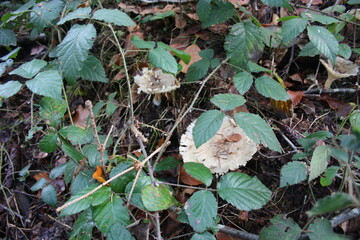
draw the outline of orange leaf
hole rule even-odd
[[[93,178],[102,183],[104,183],[106,181],[105,178],[102,167],[100,166],[96,166],[96,170],[93,174]],[[106,185],[109,186],[109,184]]]
[[[184,168],[181,168],[180,175],[180,179],[183,183],[193,186],[201,185],[202,183],[202,182],[194,178],[190,175],[188,174]]]
[[[34,177],[36,181],[38,181],[42,178],[46,179],[47,183],[50,183],[51,180],[49,176],[49,172],[41,172],[33,176]]]
[[[232,134],[226,137],[226,140],[229,142],[239,142],[241,140],[242,136],[239,134],[235,133],[233,134]]]
[[[294,107],[300,102],[304,95],[304,92],[302,91],[291,91],[289,90],[287,91],[292,101]]]

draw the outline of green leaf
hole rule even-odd
[[[58,135],[54,133],[50,133],[46,135],[45,135],[39,143],[39,146],[42,151],[49,153],[54,152],[57,148],[58,147],[57,143]]]
[[[144,205],[141,197],[142,193],[142,190],[147,186],[151,184],[151,180],[149,176],[143,176],[139,177],[134,188],[133,193],[130,200],[132,204],[141,209],[146,209]],[[125,191],[127,199],[128,199],[131,189],[134,183],[134,180],[133,180],[127,184]]]
[[[196,12],[201,22],[203,22],[209,17],[211,10],[211,6],[210,4],[211,0],[199,0],[196,6]]]
[[[75,171],[78,165],[73,161],[71,160],[66,163],[65,162],[66,167],[64,173],[64,179],[66,184],[68,184],[73,180],[74,174]]]
[[[350,206],[355,203],[353,199],[350,195],[344,193],[338,192],[328,196],[327,196],[317,201],[314,207],[309,211],[307,213],[308,216],[311,217],[328,213],[342,209]]]
[[[47,183],[47,180],[44,178],[42,178],[36,182],[30,189],[32,191],[37,191],[44,187]]]
[[[212,178],[213,178],[212,174],[209,168],[207,168],[204,164],[200,163],[190,162],[188,162],[183,164],[183,166],[187,174],[191,175],[194,178],[200,181],[206,185],[206,186],[210,186],[212,182]]]
[[[348,0],[346,3],[351,5],[360,4],[360,0]]]
[[[60,74],[57,70],[47,70],[49,71],[41,72],[42,73],[37,74],[35,78],[31,80],[29,80],[25,83],[28,88],[33,92],[40,95],[49,97],[54,98],[60,100],[62,99],[62,78]]]
[[[320,145],[316,147],[313,154],[310,165],[310,170],[309,181],[313,180],[314,179],[320,175],[322,173],[323,173],[327,166],[330,158],[330,152],[328,147]]]
[[[29,79],[33,77],[43,68],[47,65],[47,62],[43,60],[38,59],[34,59],[34,60],[25,63],[21,65],[21,66],[9,73],[11,75],[15,74],[20,76],[24,78],[28,78]]]
[[[193,194],[190,198],[185,204],[184,208],[191,226],[196,232],[203,232],[208,229],[216,225],[215,219],[217,214],[217,202],[213,194],[208,191],[202,190]]]
[[[213,137],[220,128],[224,117],[226,117],[224,113],[217,110],[209,110],[209,111],[202,113],[198,119],[196,121],[195,125],[193,129],[193,137],[196,148],[200,147],[201,145],[205,143]]]
[[[283,41],[285,44],[289,42],[298,36],[304,31],[306,27],[308,22],[306,19],[300,18],[293,18],[293,19],[286,21],[282,24],[282,29]]]
[[[323,27],[319,26],[309,26],[307,27],[308,35],[310,40],[321,53],[325,56],[330,59],[330,60],[335,66],[336,58],[336,57],[339,51],[338,41],[336,39],[333,34],[331,34],[328,30]]]
[[[132,43],[137,47],[141,49],[150,49],[155,47],[156,45],[157,44],[153,41],[144,41],[144,40],[139,38],[138,36],[134,35],[132,38]]]
[[[264,4],[274,7],[283,7],[288,9],[291,10],[291,8],[288,0],[261,0]]]
[[[263,43],[264,39],[262,33],[256,25],[249,21],[244,21],[246,22],[241,22],[234,25],[232,27],[229,34],[225,37],[225,43],[224,47],[227,52],[228,56],[238,55],[239,53],[243,54],[247,57],[251,56],[252,53],[256,51],[261,51],[264,47]]]
[[[351,55],[352,51],[351,53],[351,48],[346,44],[339,44],[339,55],[343,56],[345,59],[349,59]]]
[[[83,154],[85,155],[88,160],[90,167],[94,168],[98,165],[102,165],[100,161],[100,152],[98,149],[98,148],[97,144],[89,144],[85,146],[84,146],[82,150],[83,150]],[[107,152],[105,151],[103,156],[103,160],[104,164],[106,164],[108,159],[107,154]]]
[[[175,14],[174,11],[167,11],[163,12],[156,12],[152,15],[149,15],[145,16],[141,21],[140,19],[140,23],[146,23],[150,21],[163,20],[168,17],[172,17],[176,15]]]
[[[295,162],[290,162],[281,168],[280,188],[289,185],[293,185],[299,183],[307,178],[307,168],[305,164],[301,162],[297,161],[293,161]]]
[[[103,186],[94,193],[91,195],[89,197],[92,206],[96,206],[104,203],[104,202],[109,200],[112,196],[112,192],[110,187],[104,186]]]
[[[50,179],[56,179],[56,178],[61,176],[64,173],[67,166],[67,164],[65,163],[63,164],[62,164],[52,169],[49,175]]]
[[[94,19],[107,22],[109,23],[113,23],[119,26],[135,26],[135,24],[129,16],[125,13],[119,10],[115,9],[99,9],[101,10],[97,10],[93,15],[93,19]]]
[[[114,113],[117,108],[117,105],[111,101],[109,101],[106,106],[106,116],[109,117]]]
[[[308,237],[312,240],[330,239],[333,240],[348,240],[350,239],[345,236],[343,236],[339,234],[334,233],[332,228],[331,223],[328,219],[315,219],[313,223],[309,226],[307,233]]]
[[[170,170],[176,168],[181,162],[181,161],[173,157],[166,157],[156,165],[155,170],[156,171]]]
[[[12,45],[15,46],[17,45],[17,41],[15,33],[14,34],[13,30],[7,29],[0,29],[0,46],[8,46]]]
[[[131,234],[125,227],[118,223],[116,221],[111,228],[107,236],[107,239],[110,240],[117,240],[121,239],[128,240],[135,240],[135,239]]]
[[[217,239],[213,236],[215,235],[213,235],[208,232],[204,232],[202,233],[195,233],[190,240],[215,240]]]
[[[213,58],[214,54],[214,50],[212,49],[207,49],[203,50],[199,52],[199,56],[203,58],[204,59],[209,59],[209,60]]]
[[[149,52],[149,61],[157,67],[161,68],[162,69],[167,72],[173,73],[174,74],[176,73],[178,68],[177,63],[174,57],[167,51],[162,48],[158,48],[160,47],[153,49],[152,48]]]
[[[323,177],[320,178],[320,182],[321,186],[327,186],[331,185],[331,184],[333,180],[336,176],[337,173],[340,168],[341,167],[336,166],[332,166],[328,168],[327,168],[324,174],[323,173]]]
[[[57,197],[56,191],[54,187],[50,184],[48,185],[42,189],[41,196],[43,201],[49,205],[53,207],[56,207]]]
[[[75,145],[82,139],[86,136],[87,133],[86,130],[75,126],[67,126],[62,128],[61,128],[59,132],[61,135],[70,141]]]
[[[271,73],[271,70],[263,67],[251,61],[248,62],[249,71],[252,72],[258,73],[261,72],[266,72]]]
[[[170,191],[166,186],[162,185],[158,186],[148,185],[149,186],[144,187],[142,191],[142,195],[141,196],[143,203],[147,210],[152,211],[159,211],[167,209],[174,204],[175,199]]]
[[[301,50],[299,54],[299,56],[311,56],[311,57],[321,54],[321,53],[312,42],[308,42]]]
[[[254,114],[242,112],[243,113],[237,113],[234,117],[236,122],[244,131],[248,137],[258,144],[260,143],[272,150],[282,152],[282,148],[270,126],[259,116]]]
[[[231,110],[239,106],[243,105],[246,101],[243,96],[236,94],[217,94],[210,100],[211,102],[222,110],[225,111]]]
[[[311,12],[302,12],[301,15],[302,18],[312,21],[315,21],[325,25],[329,25],[329,24],[341,22],[339,20],[332,17]]]
[[[0,97],[3,98],[9,98],[16,94],[18,92],[19,92],[22,86],[22,84],[20,82],[16,81],[9,81],[4,84],[1,84],[0,87]]]
[[[341,148],[335,147],[333,147],[329,146],[329,150],[330,150],[332,156],[338,160],[340,160],[344,162],[344,163],[348,163],[349,161],[349,157],[347,151]]]
[[[239,93],[243,95],[244,94],[249,90],[253,82],[253,77],[251,73],[247,72],[240,72],[236,74],[235,74],[233,78],[234,84]]]
[[[0,60],[5,61],[8,59],[12,58],[16,58],[21,48],[22,47],[19,47],[15,48],[15,49],[11,51],[7,54],[1,57]]]
[[[38,3],[33,7],[31,12],[30,13],[30,20],[29,22],[33,24],[38,33],[39,33],[46,27],[51,26],[51,22],[57,18],[60,14],[64,7],[64,1],[58,0],[53,0],[51,1],[46,1]]]
[[[267,76],[262,76],[255,79],[255,86],[258,92],[264,96],[267,97],[271,98],[277,101],[287,101],[289,98],[290,100],[289,96],[286,91],[282,85],[271,78]]]
[[[89,50],[92,48],[94,40],[96,36],[96,32],[95,27],[91,24],[84,25],[80,25],[74,24],[68,32],[66,36],[61,43],[57,46],[57,56],[59,59],[61,68],[63,72],[65,77],[70,83],[74,83],[79,76],[79,72],[84,66],[85,62],[87,59]]]
[[[300,227],[298,226],[294,220],[290,218],[286,218],[286,216],[282,214],[281,215],[277,215],[273,217],[270,221],[272,224],[269,226],[262,229],[259,235],[259,240],[279,240],[277,239],[285,240],[289,240],[298,239],[301,235],[302,231]]]
[[[206,28],[214,24],[218,24],[226,21],[230,18],[235,14],[236,14],[236,11],[234,7],[230,2],[218,1],[215,4],[211,6],[211,10],[207,18],[203,21],[202,22],[202,28]]]
[[[240,210],[248,211],[261,208],[270,200],[271,196],[271,191],[265,186],[255,177],[251,177],[245,174],[237,172],[233,172],[227,174],[222,177],[218,183],[217,188],[220,197],[236,207]]]
[[[123,202],[119,196],[115,195],[113,195],[111,199],[108,200],[104,203],[93,208],[93,218],[95,221],[97,225],[103,234],[105,234],[109,233],[114,224],[117,223],[121,224],[123,226],[130,224],[130,218],[128,212],[128,210],[126,206],[124,206]]]
[[[82,154],[71,145],[65,141],[63,139],[62,141],[62,145],[61,147],[62,149],[65,153],[67,155],[71,158],[76,162],[79,163],[80,161],[81,160],[85,158],[86,157]]]
[[[84,8],[79,8],[72,12],[71,12],[61,19],[57,24],[58,25],[64,24],[65,22],[76,19],[85,19],[90,18],[91,7],[86,7]]]
[[[92,185],[96,187],[97,184],[95,184],[96,180],[92,178],[93,171],[89,170],[83,170],[78,173],[73,181],[72,180],[71,187],[71,194],[75,194],[81,191],[85,188],[89,187]]]
[[[82,68],[79,72],[79,77],[85,80],[101,82],[106,83],[108,82],[108,79],[106,78],[106,74],[101,62],[95,56],[91,55],[90,54],[84,63],[84,64]]]
[[[183,51],[173,48],[166,44],[162,42],[157,42],[158,46],[166,50],[170,50],[173,54],[179,58],[186,64],[188,64],[189,63],[191,59],[191,55]]]
[[[136,172],[137,171],[133,170],[120,176],[110,183],[110,185],[113,191],[117,193],[123,193],[125,190],[126,185],[134,179],[136,175]],[[128,161],[127,162],[123,162],[119,163],[116,167],[113,168],[110,174],[110,178],[111,178],[129,168],[133,166],[133,163]]]
[[[48,121],[50,126],[54,127],[60,124],[61,120],[66,112],[67,106],[65,102],[65,101],[52,98],[48,97],[43,97],[40,102],[40,115],[43,119]]]
[[[95,223],[92,219],[92,215],[90,210],[86,210],[77,218],[73,226],[72,225],[73,229],[69,237],[70,240],[91,240],[92,238],[92,230],[95,225]]]
[[[205,76],[210,66],[210,61],[206,59],[204,60],[205,59],[201,60],[200,60],[190,65],[186,74],[186,80],[187,82],[191,82],[199,80]]]

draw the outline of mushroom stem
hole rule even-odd
[[[160,106],[161,104],[161,93],[156,93],[154,96],[153,100],[153,104],[156,106]]]

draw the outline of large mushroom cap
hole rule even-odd
[[[223,174],[231,170],[237,169],[240,166],[244,166],[252,157],[257,150],[257,144],[247,137],[242,129],[236,125],[234,121],[228,117],[224,117],[221,127],[214,137],[204,144],[197,148],[195,146],[192,134],[192,131],[196,121],[195,121],[188,126],[186,133],[182,135],[180,143],[180,153],[182,156],[184,162],[195,162],[202,163],[214,173]]]
[[[134,77],[135,83],[139,86],[138,91],[139,94],[142,91],[149,94],[152,94],[168,92],[174,90],[179,87],[180,87],[180,83],[179,82],[174,75],[165,73],[160,69],[154,69],[154,70],[146,68],[143,68],[141,74],[137,75]]]

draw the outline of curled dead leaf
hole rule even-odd
[[[93,174],[93,178],[100,182],[101,183],[102,183],[106,182],[102,167],[100,166],[96,166],[96,170]],[[111,185],[107,184],[105,185],[109,186]]]

